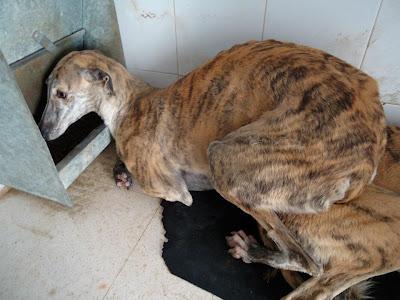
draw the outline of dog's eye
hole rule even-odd
[[[59,90],[56,91],[56,95],[58,98],[65,99],[66,99],[67,95],[66,93]]]

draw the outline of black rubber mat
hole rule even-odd
[[[224,299],[278,299],[289,293],[291,289],[282,278],[280,274],[267,283],[265,279],[269,269],[267,266],[258,264],[246,264],[241,261],[233,259],[227,252],[228,248],[224,237],[234,230],[242,229],[257,236],[257,228],[254,220],[213,191],[206,192],[191,192],[194,200],[192,207],[187,207],[180,203],[163,201],[163,222],[168,242],[164,243],[163,257],[171,273],[184,279],[199,287],[208,291]],[[371,296],[375,299],[397,299],[400,291],[400,273],[391,273],[374,279],[375,284]]]

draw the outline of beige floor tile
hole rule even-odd
[[[163,299],[188,299],[192,300],[197,299],[219,299],[211,294],[171,274],[168,270],[161,256],[162,247],[164,240],[164,231],[161,220],[161,207],[140,240],[137,246],[106,296],[106,299],[152,299],[156,300]]]
[[[110,147],[82,174],[69,190],[75,203],[74,208],[69,209],[42,199],[14,190],[5,195],[0,201],[0,299],[100,299],[104,296],[131,253],[159,207],[159,201],[132,191],[121,190],[115,187],[110,173],[116,156]],[[136,270],[142,275],[144,270]]]

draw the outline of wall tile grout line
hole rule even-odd
[[[376,15],[374,19],[373,25],[370,32],[366,45],[359,67],[359,69],[362,69],[367,52],[370,45],[372,36],[374,32],[378,18],[380,14],[381,8],[384,0],[381,0],[378,7]]]
[[[174,75],[178,76],[181,74],[176,73],[172,73],[168,72],[160,71],[145,69],[137,68],[133,68],[133,70],[143,71],[145,72],[156,73],[168,75]]]
[[[102,299],[105,300],[108,295],[115,283],[115,282],[126,265],[129,260],[129,259],[137,247],[142,238],[155,217],[161,208],[161,201],[163,200],[160,200],[160,206],[157,207],[154,212],[150,219],[147,223],[144,229],[135,244],[132,248],[128,255],[122,264],[116,275],[112,281],[112,282],[108,288]]]
[[[178,46],[177,28],[176,15],[176,7],[175,0],[173,0],[173,5],[174,23],[174,28],[175,40],[176,60],[176,64],[177,70],[175,71],[179,74],[180,72],[179,67],[179,63]]]
[[[268,0],[265,0],[264,16],[263,17],[262,27],[261,40],[264,40],[265,28],[266,18],[267,8]]]

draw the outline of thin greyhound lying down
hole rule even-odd
[[[400,269],[400,205],[400,128],[392,127],[387,127],[388,137],[388,143],[376,177],[374,183],[381,186],[369,186],[357,199],[345,204],[334,204],[329,211],[319,214],[298,215],[280,214],[282,221],[308,251],[321,261],[324,266],[324,273],[319,276],[313,277],[304,283],[303,276],[296,272],[287,270],[281,270],[282,274],[288,283],[296,290],[286,298],[293,299],[329,299],[347,288],[350,288],[334,299],[361,299],[366,298],[369,284],[355,284],[365,279]],[[228,245],[232,248],[228,251],[236,258],[240,258],[247,263],[264,263],[271,266],[278,266],[276,262],[281,260],[290,261],[290,253],[285,252],[285,248],[276,247],[272,241],[269,233],[263,227],[259,226],[260,233],[265,247],[258,244],[254,237],[246,235],[243,231],[234,232],[227,239]]]
[[[388,237],[392,242],[383,245],[379,242],[373,243],[364,255],[382,260],[377,271],[374,265],[346,265],[346,273],[332,262],[328,263],[322,253],[314,253],[302,235],[316,235],[324,225],[319,223],[321,216],[329,216],[336,203],[352,201],[347,207],[353,207],[352,211],[342,215],[336,237],[344,235],[343,244],[346,245],[347,224],[351,224],[355,213],[365,213],[366,223],[377,214],[369,216],[358,202],[369,203],[375,194],[370,188],[367,195],[355,200],[373,179],[386,144],[385,122],[376,82],[371,77],[327,53],[307,47],[270,40],[243,44],[222,52],[166,89],[155,89],[130,74],[118,63],[94,51],[73,52],[60,61],[48,78],[48,102],[40,126],[43,136],[47,139],[54,139],[61,135],[69,125],[88,112],[95,111],[102,117],[116,141],[117,152],[123,163],[117,163],[116,173],[119,177],[119,182],[128,185],[132,177],[136,184],[149,195],[190,205],[193,201],[188,190],[204,190],[214,188],[226,199],[254,217],[281,251],[271,252],[269,263],[274,267],[305,272],[315,276],[315,284],[306,290],[301,287],[287,299],[299,297],[332,298],[353,283],[380,272],[387,272],[399,267],[398,257],[392,229],[382,226],[376,237]],[[326,228],[319,235],[321,239],[331,239],[331,232]],[[308,223],[306,213],[314,213],[315,224]],[[299,218],[289,218],[291,213],[300,214]],[[396,255],[383,259],[393,251]],[[387,212],[379,210],[378,217]],[[392,196],[384,195],[385,201]]]

